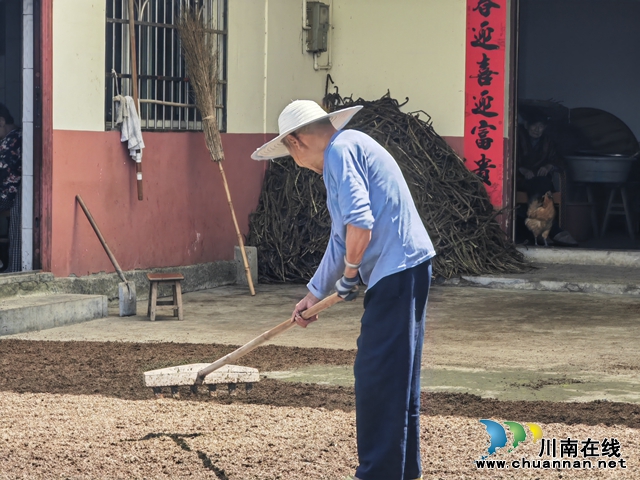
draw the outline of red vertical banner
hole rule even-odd
[[[504,109],[506,80],[505,75],[505,57],[507,9],[506,0],[467,0],[466,64],[465,83],[465,112],[464,153],[467,166],[482,179],[494,207],[501,207],[503,195],[504,143],[504,126],[505,114]]]

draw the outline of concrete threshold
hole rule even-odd
[[[606,266],[619,267],[640,268],[640,251],[636,250],[597,250],[574,248],[525,247],[521,246],[517,249],[530,261],[536,263],[574,265]]]
[[[445,281],[445,285],[464,286],[473,286],[497,289],[516,290],[531,290],[559,292],[597,293],[615,295],[640,296],[640,267],[633,267],[602,265],[595,265],[534,263],[531,271],[519,274],[504,274],[480,276],[463,276]]]
[[[521,246],[517,248],[532,264],[532,269],[528,272],[516,274],[503,274],[472,276],[465,275],[445,281],[444,285],[457,286],[471,286],[510,290],[532,290],[558,292],[600,293],[602,294],[640,296],[640,251],[631,250],[627,251],[620,250],[612,251],[571,248],[525,247]]]
[[[103,295],[89,295],[58,294],[54,295],[33,295],[0,299],[0,336],[35,331],[72,324],[105,317],[108,315],[108,304],[107,297]]]
[[[45,273],[40,271],[32,271],[28,272],[6,273],[0,274],[0,285],[7,285],[19,283],[34,282],[41,282],[52,281],[54,278],[53,274],[49,273]]]

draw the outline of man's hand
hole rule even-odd
[[[312,306],[319,302],[319,299],[315,297],[312,293],[308,293],[296,306],[293,312],[292,316],[292,320],[296,322],[301,327],[305,328],[311,323],[318,319],[318,314],[305,320],[300,314]]]
[[[519,168],[519,172],[526,178],[524,179],[531,179],[534,177],[534,173],[530,170],[526,168],[522,167],[523,168]]]
[[[359,278],[357,274],[355,277],[348,278],[343,275],[335,284],[335,289],[338,294],[342,299],[346,301],[350,301],[356,298],[358,294],[358,290]]]

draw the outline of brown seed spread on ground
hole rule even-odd
[[[357,463],[353,388],[282,382],[268,379],[261,381],[248,396],[210,398],[203,394],[193,397],[184,389],[181,400],[155,400],[151,390],[142,384],[142,371],[179,364],[211,361],[231,351],[234,347],[196,344],[152,343],[48,342],[1,340],[0,351],[0,478],[152,478],[289,479],[317,478],[333,480],[352,473]],[[540,423],[546,437],[586,439],[617,438],[622,444],[622,457],[628,461],[626,470],[556,471],[518,470],[518,478],[638,478],[640,405],[608,402],[568,403],[532,402],[502,402],[464,394],[423,394],[422,445],[425,478],[514,478],[506,472],[477,470],[472,463],[485,453],[489,440],[480,418]],[[243,358],[242,364],[266,371],[313,364],[350,365],[356,352],[265,346]],[[541,447],[527,440],[513,453],[500,451],[496,458],[536,458]]]

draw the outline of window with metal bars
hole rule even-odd
[[[209,32],[216,34],[219,66],[219,80],[217,100],[218,123],[220,131],[226,131],[226,85],[227,5],[228,0],[106,0],[106,87],[105,106],[107,130],[116,129],[115,120],[116,106],[113,97],[119,94],[132,96],[131,54],[129,28],[129,1],[134,1],[135,38],[141,125],[144,130],[202,130],[201,117],[195,105],[193,91],[186,71],[177,28],[181,8],[197,4],[202,8]]]

